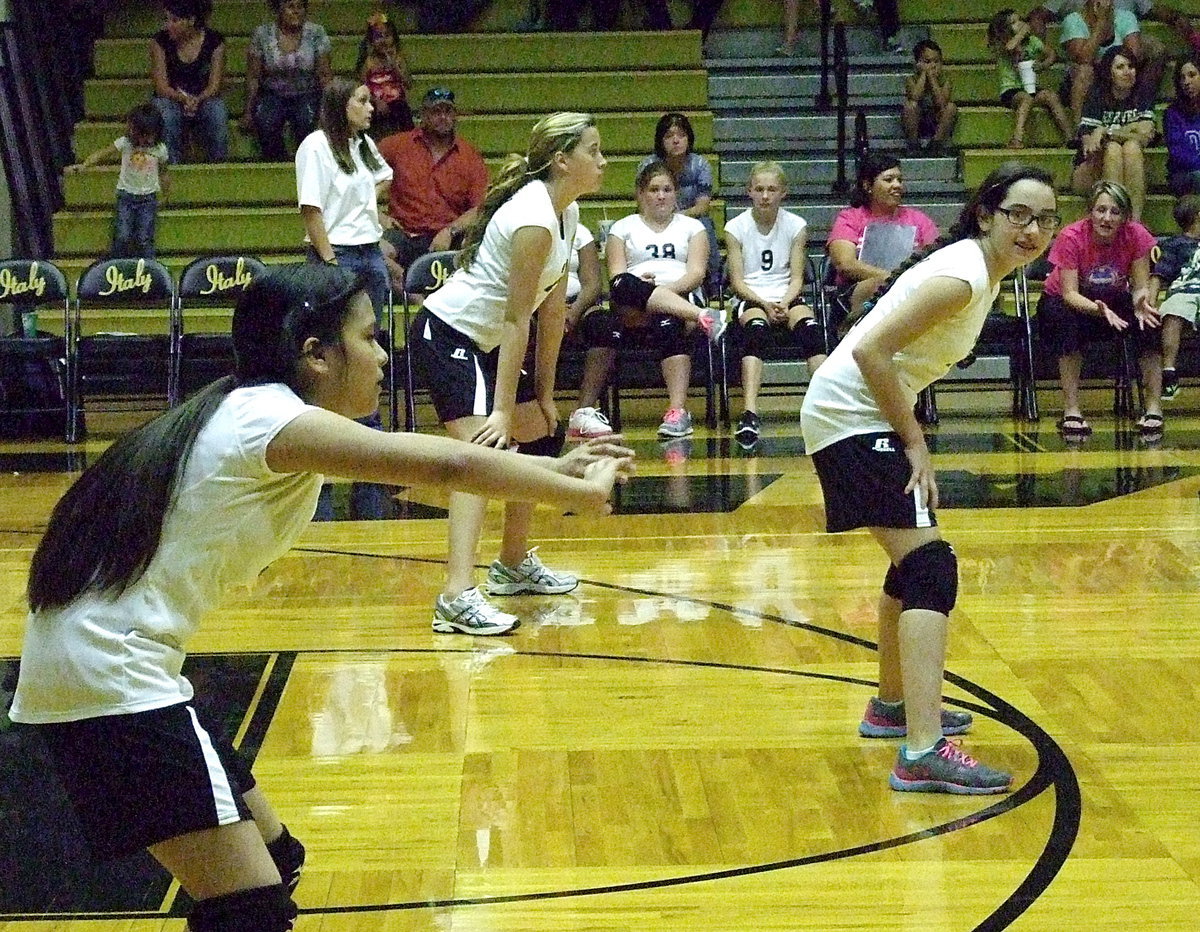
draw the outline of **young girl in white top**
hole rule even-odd
[[[788,190],[782,167],[775,161],[762,161],[752,167],[747,187],[753,206],[726,224],[725,231],[730,284],[736,300],[735,311],[741,328],[743,411],[735,430],[736,439],[744,448],[752,448],[759,438],[761,422],[756,408],[763,370],[762,357],[770,342],[772,326],[787,330],[788,341],[806,361],[811,375],[825,358],[824,338],[811,310],[803,301],[807,224],[804,219],[780,206]]]
[[[265,567],[289,550],[312,516],[324,472],[375,481],[466,489],[480,494],[550,502],[578,510],[602,510],[622,462],[618,447],[596,443],[558,461],[469,446],[450,439],[375,431],[351,421],[375,410],[386,355],[375,339],[375,319],[361,279],[342,269],[309,264],[279,267],[255,279],[238,303],[232,322],[237,371],[114,443],[59,500],[32,561],[28,589],[30,608],[11,718],[34,726],[44,740],[94,854],[113,859],[147,848],[197,903],[187,923],[192,932],[282,932],[291,928],[297,911],[290,895],[304,861],[304,847],[287,833],[235,749],[196,714],[191,685],[181,674],[189,639],[226,588],[251,583]]]
[[[640,169],[636,182],[637,212],[613,223],[606,240],[606,258],[610,280],[611,309],[585,314],[580,331],[588,351],[579,396],[579,406],[571,420],[580,422],[578,436],[589,436],[586,412],[593,409],[610,376],[619,345],[632,329],[654,344],[658,351],[669,397],[668,409],[657,433],[664,438],[686,437],[692,433],[691,418],[685,407],[691,372],[690,337],[697,325],[715,343],[725,327],[719,314],[704,307],[699,291],[706,274],[709,246],[706,228],[696,219],[676,212],[676,187],[674,177],[664,162],[655,159]]]
[[[866,527],[891,560],[879,605],[879,696],[870,700],[859,733],[867,737],[908,737],[889,779],[894,790],[984,794],[1008,791],[1012,775],[984,766],[946,741],[942,734],[960,734],[971,726],[970,714],[939,710],[949,615],[957,598],[957,561],[953,550],[939,535],[934,514],[939,497],[930,453],[913,411],[916,395],[972,350],[1004,277],[1043,254],[1060,222],[1051,177],[1040,169],[1010,161],[995,170],[980,186],[946,236],[891,275],[873,309],[847,334],[812,378],[801,412],[804,438],[822,486],[829,532]]]
[[[299,204],[311,261],[341,265],[365,277],[377,320],[381,320],[391,283],[379,244],[383,233],[377,208],[378,199],[386,195],[393,173],[367,132],[372,122],[373,110],[368,88],[340,77],[329,81],[322,94],[318,129],[304,138],[297,150],[295,160]]]
[[[557,113],[543,119],[533,128],[527,156],[511,155],[487,195],[458,260],[458,270],[427,299],[412,325],[409,341],[415,367],[422,372],[440,420],[451,436],[486,446],[505,447],[516,441],[524,451],[551,454],[561,449],[562,437],[553,395],[558,354],[564,331],[567,266],[578,223],[577,197],[598,191],[606,164],[593,118],[583,113]],[[449,551],[446,583],[434,609],[433,630],[486,635],[506,633],[518,624],[516,616],[500,611],[481,594],[473,581],[477,547],[487,505],[487,497],[454,492],[449,503]],[[489,594],[564,593],[577,587],[577,577],[548,569],[526,545],[533,511],[529,504],[508,503],[500,552],[488,571]],[[522,369],[536,310],[536,342],[532,380]]]

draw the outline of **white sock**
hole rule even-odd
[[[926,749],[918,751],[912,751],[906,746],[901,748],[901,752],[906,760],[911,761],[916,761],[921,757],[933,751],[937,747],[938,741],[935,744]]]

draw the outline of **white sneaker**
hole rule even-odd
[[[460,633],[485,636],[506,634],[521,623],[516,616],[502,612],[486,600],[476,586],[463,591],[455,600],[447,602],[441,594],[437,598],[432,626],[434,631],[440,633]]]
[[[509,567],[497,560],[492,563],[487,576],[487,587],[489,595],[514,595],[523,593],[546,594],[559,594],[571,591],[578,586],[578,578],[571,574],[550,570],[536,555],[536,547],[527,552],[526,556],[517,567]]]
[[[718,310],[706,309],[699,314],[698,324],[710,342],[716,344],[724,332],[727,325],[722,313]]]
[[[593,407],[582,407],[575,410],[569,418],[567,437],[573,440],[582,440],[613,435],[614,431],[607,417],[600,411]]]

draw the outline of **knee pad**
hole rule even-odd
[[[770,343],[770,331],[768,322],[761,318],[753,318],[743,328],[743,355],[761,359]]]
[[[298,910],[283,884],[251,889],[199,901],[188,918],[188,929],[192,932],[289,932],[293,929]]]
[[[651,323],[649,338],[657,349],[660,360],[680,355],[690,355],[690,344],[684,323],[681,319],[667,315],[656,315]]]
[[[622,331],[616,313],[610,309],[601,309],[585,314],[580,323],[580,335],[585,346],[589,348],[596,347],[615,348],[620,345]]]
[[[898,567],[894,564],[890,564],[883,583],[883,590],[884,594],[897,601],[903,601],[903,591],[901,587],[900,576]]]
[[[561,452],[565,444],[565,428],[560,420],[554,434],[545,436],[526,443],[519,443],[518,448],[519,452],[529,455],[536,456],[557,457]]]
[[[958,569],[956,556],[951,546],[943,540],[935,540],[918,547],[905,556],[897,568],[897,582],[903,611],[917,609],[934,611],[948,616],[956,604],[958,585]]]
[[[826,353],[824,337],[821,327],[814,318],[802,318],[791,331],[793,341],[806,360],[816,355],[822,355]]]
[[[274,841],[267,844],[267,848],[281,876],[284,885],[290,893],[294,891],[299,882],[306,858],[305,846],[290,833],[285,825],[282,834]]]
[[[614,277],[610,283],[610,297],[613,304],[644,311],[656,285],[626,271]]]

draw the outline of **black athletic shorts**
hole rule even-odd
[[[499,347],[485,353],[467,336],[423,308],[413,320],[408,340],[418,384],[428,388],[440,422],[444,423],[470,416],[486,417],[493,408],[499,352]],[[516,401],[522,403],[535,400],[536,396],[532,377],[527,370],[522,369],[517,388]]]
[[[904,453],[899,436],[892,431],[851,436],[819,450],[811,456],[822,487],[825,506],[827,532],[840,532],[863,527],[920,528],[936,526],[935,513],[919,500],[918,489],[906,494],[904,490],[911,476],[911,465]]]
[[[163,841],[192,832],[253,818],[241,796],[256,785],[248,764],[212,721],[202,722],[190,702],[148,711],[34,726],[46,744],[77,816],[84,836],[98,861],[123,857]]]

